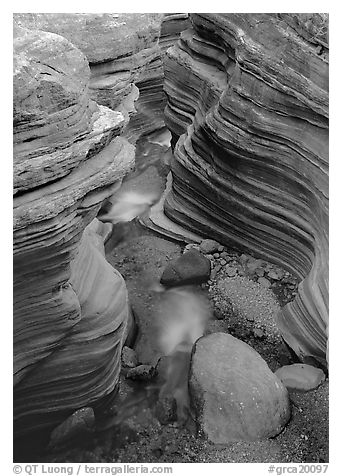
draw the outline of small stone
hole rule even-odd
[[[256,269],[261,267],[263,263],[264,262],[260,259],[256,259],[252,258],[254,259],[250,259],[246,265],[247,268],[249,272],[254,273]]]
[[[210,276],[210,279],[213,280],[216,276],[219,271],[220,271],[221,267],[218,265],[216,266],[212,269]]]
[[[220,244],[214,240],[208,239],[201,241],[199,248],[203,253],[212,253],[217,251]]]
[[[219,253],[215,253],[214,252],[213,257],[216,259],[220,258],[220,254]]]
[[[143,364],[145,365],[140,365],[134,368],[129,370],[127,373],[126,378],[133,380],[144,381],[149,381],[153,379],[156,376],[157,372],[154,366]]]
[[[320,369],[306,364],[294,364],[290,365],[286,365],[277,370],[275,374],[283,383],[288,389],[306,391],[312,390],[316,388],[325,381],[325,376],[324,372]]]
[[[138,364],[137,356],[135,351],[129,347],[125,346],[124,346],[122,350],[122,353],[121,358],[123,366],[129,368],[133,368],[137,366]]]
[[[229,258],[229,256],[228,252],[224,251],[221,253],[220,252],[220,257],[225,259]]]
[[[268,277],[275,280],[280,280],[282,279],[284,275],[282,271],[280,270],[272,270],[268,272]]]
[[[232,267],[227,267],[226,270],[226,274],[230,277],[232,277],[236,275],[237,269],[238,268]]]
[[[255,328],[254,330],[253,328],[253,333],[255,337],[261,339],[265,337],[265,335],[262,329]]]
[[[267,288],[269,288],[271,285],[270,281],[267,279],[263,277],[259,277],[257,282],[263,286]]]
[[[205,257],[210,260],[213,260],[214,258],[215,257],[211,254],[206,254]]]
[[[225,259],[221,258],[220,260],[220,264],[223,266],[224,266],[228,263],[227,262]]]
[[[257,268],[255,271],[256,275],[260,277],[264,276],[265,273],[263,269],[261,268]]]
[[[220,253],[224,251],[224,246],[220,245],[217,250],[219,251],[217,252],[221,252]]]
[[[250,257],[248,255],[244,254],[243,253],[240,257],[240,262],[243,264],[247,262]]]
[[[156,413],[156,417],[162,425],[167,423],[177,421],[177,404],[175,398],[171,397],[165,397],[158,400],[155,411]]]

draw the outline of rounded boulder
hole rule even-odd
[[[225,444],[235,441],[254,441],[276,436],[283,429],[290,417],[290,407],[287,389],[271,370],[261,356],[250,346],[228,334],[222,333],[214,333],[199,339],[195,344],[192,356],[189,381],[189,387],[192,409],[200,432],[212,442],[218,444]]]

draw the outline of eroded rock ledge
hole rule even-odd
[[[123,114],[98,105],[89,96],[90,70],[85,56],[66,39],[53,33],[16,28],[14,42],[14,311],[14,430],[16,437],[38,429],[51,428],[77,408],[97,402],[114,390],[118,380],[121,347],[128,317],[127,291],[123,278],[105,260],[100,225],[95,218],[103,200],[111,194],[134,164],[134,147],[119,135],[125,123]]]
[[[88,92],[97,103],[122,112],[126,120],[125,136],[133,143],[141,136],[164,126],[164,118],[165,96],[163,90],[163,59],[165,50],[175,42],[180,32],[188,26],[188,14],[127,14],[121,13],[117,14],[43,13],[14,14],[15,22],[24,27],[60,34],[81,50],[89,61],[91,73]]]
[[[285,307],[279,316],[279,326],[286,341],[302,360],[315,360],[326,366],[328,306],[328,68],[327,27],[323,17],[316,13],[311,21],[306,15],[248,14],[191,14],[192,28],[183,32],[177,45],[168,50],[165,65],[165,91],[167,95],[166,124],[178,141],[172,166],[173,181],[172,190],[165,200],[165,214],[174,221],[196,233],[216,239],[225,244],[274,261],[302,279],[296,299]]]

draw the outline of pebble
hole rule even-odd
[[[220,245],[219,243],[214,240],[208,239],[206,239],[201,242],[199,246],[200,251],[201,251],[204,253],[212,253],[216,251]]]
[[[220,253],[224,251],[224,246],[220,245],[217,249],[219,253],[220,251]]]
[[[241,263],[245,263],[247,262],[249,258],[246,254],[242,254],[240,257],[240,261]]]
[[[130,347],[124,346],[122,350],[121,360],[124,367],[131,368],[137,367],[138,363],[136,352],[131,348]]]
[[[220,260],[220,264],[223,266],[224,266],[228,263],[227,262],[225,259],[221,258]]]
[[[226,270],[226,274],[230,277],[232,277],[236,275],[237,269],[238,268],[231,267],[227,267]]]
[[[213,257],[216,259],[220,258],[220,254],[219,253],[215,253],[214,252]]]
[[[283,278],[284,275],[282,271],[280,270],[275,271],[277,270],[272,270],[268,273],[268,277],[275,280],[279,280]]]
[[[262,329],[254,328],[256,329],[253,329],[254,336],[260,339],[261,339],[266,336],[265,335]]]
[[[258,282],[260,284],[265,287],[267,287],[267,288],[271,286],[271,284],[269,280],[263,277],[259,277]]]
[[[216,265],[211,271],[210,278],[211,280],[215,278],[218,272],[219,270],[220,272],[221,267],[220,265]]]
[[[221,253],[220,252],[220,257],[223,258],[229,258],[229,256],[228,252],[224,251]]]

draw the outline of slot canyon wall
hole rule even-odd
[[[14,14],[14,106],[13,113],[14,135],[14,220],[13,224],[14,258],[14,433],[16,437],[25,437],[35,431],[49,430],[77,409],[86,405],[100,405],[115,389],[118,381],[121,349],[128,331],[129,315],[127,292],[123,278],[105,259],[103,242],[110,229],[95,218],[103,201],[119,188],[124,177],[134,168],[135,142],[142,134],[164,127],[163,52],[187,25],[188,14],[100,14]]]
[[[224,244],[279,264],[301,279],[297,297],[282,310],[277,320],[284,339],[302,360],[326,366],[328,307],[328,58],[327,19],[316,13],[311,20],[307,14],[190,14],[192,27],[182,33],[178,43],[169,49],[165,60],[166,124],[173,135],[173,144],[177,141],[172,166],[173,187],[165,200],[164,213],[173,221],[198,234],[216,239]]]
[[[14,18],[17,24],[26,28],[46,31],[62,35],[83,52],[89,62],[91,74],[89,85],[90,96],[98,103],[123,113],[126,120],[126,126],[123,134],[131,143],[135,143],[139,137],[164,127],[164,109],[166,101],[163,89],[163,61],[166,49],[174,43],[182,30],[189,26],[189,14],[108,14],[71,14],[31,13],[29,14],[15,14]]]
[[[303,360],[312,357],[325,365],[327,315],[328,211],[328,51],[325,33],[295,15],[260,15],[190,14],[159,14],[15,14],[14,56],[14,430],[16,435],[26,435],[35,430],[50,429],[79,407],[98,404],[115,389],[118,380],[121,348],[127,332],[128,312],[127,291],[123,278],[105,260],[103,241],[109,229],[95,218],[103,201],[119,188],[122,180],[134,167],[134,145],[141,137],[167,125],[177,142],[172,166],[173,184],[165,203],[165,214],[175,222],[199,235],[213,237],[223,243],[278,263],[302,279],[297,298],[282,310],[278,322],[285,339]],[[181,40],[172,47],[182,30]]]

